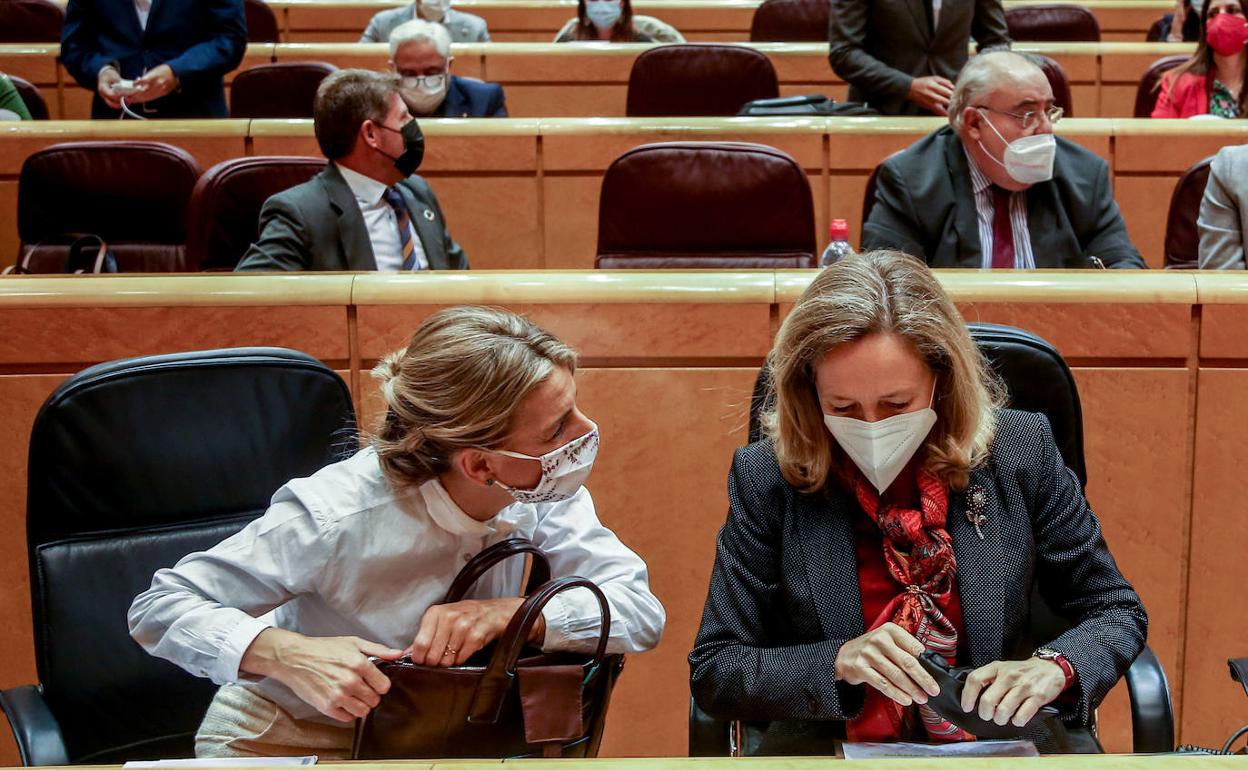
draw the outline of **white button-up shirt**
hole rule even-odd
[[[374,257],[378,271],[398,271],[402,268],[403,258],[396,214],[384,197],[387,185],[339,164],[338,169],[352,191],[361,212],[373,250]],[[409,229],[415,260],[413,270],[427,270],[429,266],[426,254],[409,212]]]
[[[128,615],[132,636],[149,652],[219,684],[246,680],[297,718],[335,724],[274,679],[258,679],[239,671],[240,659],[257,635],[271,625],[313,637],[356,636],[400,650],[410,646],[426,609],[442,600],[459,570],[482,548],[508,537],[528,538],[547,556],[554,577],[578,575],[594,580],[608,599],[612,618],[608,647],[611,652],[639,652],[656,646],[666,621],[663,607],[649,590],[646,564],[598,521],[589,492],[583,488],[570,499],[554,503],[509,505],[487,522],[473,520],[457,506],[437,479],[397,494],[383,476],[375,450],[366,448],[347,460],[326,467],[310,477],[293,480],[277,491],[266,514],[206,552],[194,553],[155,574],[150,589],[135,599]],[[575,589],[556,595],[542,612],[547,626],[542,648],[591,652],[599,636],[600,616],[597,602],[587,590]],[[522,590],[524,558],[512,558],[485,574],[467,598],[517,596]]]
[[[964,149],[972,180],[982,253],[981,269],[991,269],[994,243],[993,222],[995,210],[991,188],[992,182],[979,167],[974,158]],[[1010,193],[1010,218],[1014,244],[1014,269],[1035,269],[1028,224],[1026,195],[1025,191]]]

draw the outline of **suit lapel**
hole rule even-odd
[[[440,116],[451,118],[467,117],[466,110],[467,105],[466,95],[462,89],[460,78],[451,75],[448,80],[447,96],[440,109]]]
[[[349,186],[334,164],[330,163],[320,177],[322,183],[325,187],[332,207],[338,215],[338,224],[339,246],[346,262],[345,269],[356,271],[373,271],[377,269],[371,242],[358,204]]]
[[[959,136],[951,130],[945,145],[947,165],[954,191],[954,224],[957,235],[957,253],[948,266],[979,268],[982,264],[982,246],[979,235],[975,198],[968,161]]]
[[[811,495],[799,494],[795,496],[797,518],[807,582],[823,635],[828,639],[854,638],[865,632],[852,520],[853,508],[848,493],[838,492],[831,496],[822,494]],[[821,590],[820,586],[836,586],[837,593]],[[836,554],[848,554],[847,558],[831,558]],[[816,568],[821,572],[817,575],[812,573]]]
[[[429,269],[442,270],[448,269],[445,252],[442,247],[442,226],[433,207],[422,201],[404,184],[400,183],[398,187],[402,194],[407,205],[410,217],[423,248]]]
[[[906,0],[906,4],[914,18],[923,39],[925,47],[931,44],[933,36],[932,26],[929,23],[929,16],[930,0]]]
[[[1004,651],[1005,586],[1001,566],[1004,562],[1004,549],[1000,532],[1000,513],[990,464],[975,470],[965,491],[951,493],[946,527],[952,539],[956,557],[959,593],[972,666],[980,666],[1002,658]],[[969,513],[973,511],[982,516],[978,533]]]

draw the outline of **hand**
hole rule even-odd
[[[515,613],[524,601],[523,597],[481,600],[468,600],[430,607],[422,618],[420,627],[408,652],[414,662],[437,666],[461,665],[486,645],[500,637]],[[545,620],[539,616],[527,640],[538,644],[545,637]]]
[[[909,706],[912,702],[926,703],[928,697],[939,694],[939,685],[922,667],[916,658],[926,649],[914,636],[894,623],[889,622],[841,646],[834,665],[836,678],[851,684],[868,684],[903,706]]]
[[[945,78],[937,76],[926,76],[912,79],[908,99],[934,114],[943,116],[947,115],[949,103],[953,93],[954,84]]]
[[[967,676],[961,698],[961,706],[964,712],[970,712],[975,706],[978,698],[978,716],[1004,726],[1008,721],[1020,727],[1028,723],[1042,707],[1057,698],[1065,687],[1065,675],[1058,662],[1037,658],[1033,658],[1023,661],[997,661],[977,669]]]
[[[336,720],[349,723],[368,714],[390,687],[390,680],[369,660],[369,656],[392,660],[401,657],[403,652],[355,637],[309,637],[282,629],[268,628],[256,637],[242,658],[239,670],[273,678],[289,687],[298,697],[315,707],[319,712]]]
[[[135,85],[142,89],[126,99],[129,103],[143,103],[163,97],[177,88],[178,80],[172,69],[166,64],[162,64],[149,71],[141,77],[135,80]]]
[[[1166,40],[1169,42],[1183,42],[1183,33],[1188,10],[1186,4],[1187,0],[1177,0],[1175,6],[1172,17],[1170,29]]]
[[[114,86],[123,79],[115,68],[108,66],[100,71],[97,78],[97,92],[105,103],[112,109],[120,109],[120,98],[125,95],[115,90]]]

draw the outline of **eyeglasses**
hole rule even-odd
[[[1056,106],[1051,107],[1046,110],[1035,110],[1019,113],[999,110],[979,104],[976,108],[986,110],[1011,117],[1019,121],[1023,130],[1029,130],[1038,126],[1041,116],[1047,116],[1050,125],[1055,124],[1062,118],[1064,113],[1063,108]]]

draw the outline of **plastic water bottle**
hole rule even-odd
[[[820,267],[826,267],[855,253],[849,243],[848,225],[845,219],[833,219],[830,226],[830,242],[823,252],[819,262]]]

